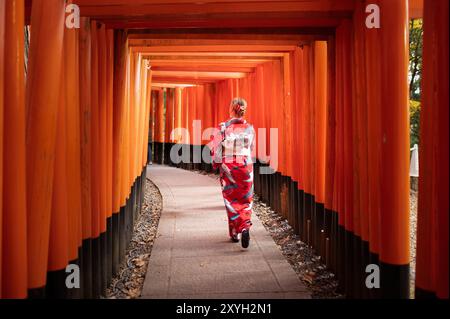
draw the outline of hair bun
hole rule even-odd
[[[242,98],[234,98],[231,103],[234,113],[236,113],[237,116],[241,117],[246,113],[247,107],[247,102]]]

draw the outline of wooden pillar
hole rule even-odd
[[[157,159],[157,163],[161,164],[162,158],[162,147],[164,135],[164,91],[159,89],[158,94],[158,104],[156,105],[155,116],[155,132],[154,136],[155,148],[155,159]]]
[[[129,208],[130,182],[130,144],[130,104],[129,97],[130,99],[131,62],[132,56],[128,48],[124,44],[124,49],[126,53],[126,69],[124,97],[124,110],[122,118],[124,127],[123,142],[121,146],[122,151],[121,162],[122,169],[121,170],[121,195],[119,221],[120,227],[119,240],[119,260],[123,260],[125,255],[127,240],[127,226],[129,226],[128,220],[129,212]],[[125,37],[123,41],[126,41]]]
[[[121,161],[122,165],[121,192],[121,207],[125,207],[127,199],[129,194],[129,162],[130,158],[129,143],[130,143],[129,136],[130,125],[129,124],[129,112],[130,104],[129,106],[130,83],[131,72],[130,68],[131,54],[127,51],[126,60],[126,79],[124,97],[124,114],[123,112],[124,130],[123,143],[121,147],[123,149],[123,153]]]
[[[113,213],[119,213],[121,204],[121,181],[123,166],[122,161],[123,157],[124,127],[125,98],[126,80],[127,54],[126,41],[126,35],[124,31],[115,31],[115,38],[114,71],[113,108],[114,106],[113,115],[113,164],[112,171],[113,177],[112,181],[113,191]]]
[[[206,86],[205,84],[205,97],[204,120],[203,129],[212,128],[210,127],[215,127],[215,125],[213,119],[213,113],[215,106],[214,102],[215,90],[215,86],[211,84],[207,84]],[[256,107],[254,104],[250,105],[252,109]],[[205,142],[207,143],[210,141],[208,140]]]
[[[290,110],[290,116],[291,134],[290,132],[291,145],[293,145],[289,150],[290,174],[288,179],[289,185],[289,198],[291,204],[293,197],[292,189],[293,183],[298,181],[297,158],[298,145],[294,146],[297,139],[298,134],[297,119],[297,102],[296,97],[298,81],[297,82],[298,73],[296,73],[296,52],[294,51],[289,54],[290,65],[289,70],[290,92],[290,101],[291,105]],[[294,207],[290,204],[289,208],[289,212],[291,221],[290,225],[294,226],[293,220],[294,216]]]
[[[140,174],[141,166],[140,168],[141,149],[142,127],[142,115],[141,117],[142,112],[143,96],[142,97],[144,81],[146,81],[144,76],[143,69],[144,63],[142,55],[139,54],[136,65],[136,78],[134,112],[135,147],[133,156],[134,166],[134,176],[133,183]]]
[[[91,147],[91,188],[92,210],[92,238],[98,238],[100,231],[100,212],[101,208],[100,191],[100,180],[101,178],[99,164],[100,129],[99,128],[100,124],[99,117],[99,77],[98,66],[99,62],[98,51],[98,27],[96,21],[92,21],[91,24],[91,136],[92,140]]]
[[[141,61],[139,70],[140,74],[140,81],[138,95],[139,93],[138,116],[137,114],[138,126],[138,146],[136,160],[136,171],[139,177],[142,172],[142,167],[141,163],[143,150],[144,147],[143,142],[143,126],[145,118],[146,89],[147,83],[147,79],[146,62],[141,56]]]
[[[81,19],[80,38],[80,63],[79,67],[80,73],[79,83],[80,89],[80,132],[81,154],[81,159],[80,164],[81,168],[81,198],[82,220],[83,225],[82,234],[83,240],[91,237],[91,150],[91,145],[92,141],[91,136],[91,38],[90,21],[86,18]]]
[[[194,152],[195,152],[195,146],[198,142],[198,138],[194,133],[194,121],[198,119],[197,114],[198,110],[196,101],[197,93],[197,87],[190,87],[189,90],[188,99],[189,97],[189,117],[188,121],[190,137],[190,146],[191,160],[189,168],[191,169],[195,169],[195,162],[197,159]]]
[[[292,176],[292,164],[290,158],[290,153],[292,149],[291,144],[292,130],[291,126],[292,114],[291,110],[292,106],[292,98],[293,94],[291,86],[292,86],[291,79],[291,58],[289,53],[285,53],[283,56],[283,100],[283,111],[281,111],[283,125],[280,126],[281,140],[281,151],[283,155],[284,171],[280,173],[285,176]],[[288,212],[286,211],[283,213],[287,216]],[[286,186],[283,184],[284,188]]]
[[[449,210],[449,201],[448,197],[449,187],[449,170],[448,166],[449,156],[449,129],[448,125],[449,111],[449,93],[448,89],[449,81],[448,67],[449,53],[448,43],[449,9],[449,2],[444,0],[432,1],[426,1],[424,5],[424,32],[422,94],[421,129],[420,136],[420,164],[417,243],[416,294],[416,298],[424,298],[435,297],[448,299],[449,295],[448,273],[449,253],[449,230],[448,226]]]
[[[316,203],[323,204],[325,203],[325,162],[326,140],[327,100],[327,43],[324,41],[316,41],[314,45],[315,61],[314,60],[315,70],[314,82],[315,90],[314,102],[315,114],[315,137],[316,139],[315,148],[316,168],[315,173],[315,197]]]
[[[335,183],[335,176],[336,150],[335,146],[336,142],[336,80],[336,41],[334,36],[330,36],[327,45],[327,102],[328,104],[326,118],[326,144],[325,177],[325,235],[325,264],[336,273],[336,265],[333,257],[336,251],[334,244],[337,239],[337,214],[333,207]]]
[[[257,66],[255,71],[256,79],[256,85],[254,91],[255,95],[255,105],[253,105],[253,112],[256,113],[256,121],[254,124],[256,134],[255,139],[256,137],[255,157],[259,160],[263,160],[258,155],[258,148],[262,146],[258,143],[259,129],[262,128],[266,129],[265,120],[266,105],[267,103],[264,98],[265,86],[265,75],[263,66]],[[216,95],[219,94],[220,88],[216,88]],[[214,124],[216,128],[219,122],[215,122]],[[216,107],[215,112],[220,114]],[[262,192],[260,188],[260,193]]]
[[[78,88],[79,84],[78,51],[78,30],[65,28],[64,37],[64,46],[59,95],[59,103],[55,157],[55,169],[53,185],[52,211],[51,220],[49,254],[49,272],[47,276],[47,292],[50,297],[56,297],[60,298],[72,296],[77,298],[82,296],[75,294],[81,290],[67,290],[65,283],[66,274],[65,269],[68,263],[78,263],[78,254],[81,243],[81,190],[80,161],[74,160],[80,157],[80,132],[79,109],[79,93]]]
[[[380,213],[380,207],[381,203],[380,193],[382,186],[380,177],[381,163],[381,145],[382,141],[381,128],[382,119],[380,110],[381,108],[381,96],[380,92],[381,88],[380,57],[380,48],[379,44],[380,38],[380,30],[375,28],[371,29],[365,28],[365,56],[366,72],[365,77],[367,84],[367,94],[366,98],[367,114],[368,119],[367,124],[369,153],[368,160],[368,199],[369,247],[371,255],[371,263],[377,263],[380,247],[379,243]]]
[[[64,39],[64,66],[65,99],[66,147],[66,165],[68,186],[67,193],[67,199],[69,218],[69,261],[75,262],[78,258],[78,248],[82,245],[81,222],[81,216],[82,212],[81,205],[81,164],[79,160],[81,155],[80,151],[81,147],[80,124],[80,93],[79,86],[80,82],[79,73],[79,31],[76,29],[66,29]]]
[[[303,178],[304,196],[305,197],[304,204],[303,228],[301,231],[303,235],[303,241],[308,242],[308,236],[307,223],[310,218],[311,208],[306,206],[310,204],[310,200],[312,195],[311,178],[312,173],[310,165],[312,157],[310,143],[311,145],[311,132],[309,127],[310,119],[310,84],[311,86],[310,77],[311,66],[310,68],[311,47],[305,45],[303,48],[302,82],[302,86],[301,86],[303,94],[302,101],[302,106],[303,110],[301,116],[303,144],[303,170],[304,174]]]
[[[106,231],[107,205],[107,118],[108,114],[107,107],[107,53],[106,32],[105,27],[103,24],[97,29],[98,49],[98,108],[99,148],[97,149],[98,157],[99,183],[100,213],[100,234],[104,234]]]
[[[197,96],[197,87],[193,87],[189,88],[189,123],[188,121],[190,135],[191,139],[190,143],[191,145],[195,145],[197,141],[193,139],[195,138],[194,134],[193,125],[194,121],[198,119]]]
[[[343,136],[342,135],[343,147],[343,170],[342,175],[344,188],[343,189],[344,197],[342,213],[345,217],[344,247],[345,251],[344,257],[345,267],[345,285],[347,295],[354,298],[355,294],[353,290],[354,280],[354,255],[356,250],[354,246],[355,237],[354,196],[354,150],[355,146],[354,142],[353,125],[352,99],[353,89],[352,91],[353,78],[351,60],[351,26],[349,22],[345,30],[345,38],[343,46],[343,81],[342,87],[344,91],[343,95],[342,106]]]
[[[408,83],[408,64],[409,60],[408,49],[408,4],[408,0],[382,0],[381,5],[381,22],[382,26],[381,33],[382,82],[381,91],[382,101],[381,106],[382,120],[382,161],[381,180],[383,184],[381,191],[380,223],[381,227],[381,248],[380,254],[381,268],[381,284],[383,297],[409,298],[409,216],[410,212],[409,201],[409,158]]]
[[[174,89],[170,88],[167,88],[166,93],[166,105],[165,126],[165,133],[164,142],[167,143],[171,143],[171,141],[170,136],[174,126],[174,112],[175,94]]]
[[[105,157],[105,180],[106,188],[105,192],[106,205],[105,207],[106,215],[106,285],[109,286],[112,280],[114,263],[113,254],[114,235],[113,220],[112,216],[113,212],[112,206],[113,202],[112,195],[112,173],[113,131],[113,84],[114,62],[114,45],[113,30],[109,29],[105,31],[105,44],[106,58],[105,69],[106,67],[105,76],[106,78],[105,93],[106,114],[105,143],[106,152]]]
[[[295,231],[301,236],[303,236],[303,216],[304,178],[304,147],[303,128],[302,130],[303,122],[304,105],[303,100],[304,80],[302,75],[303,71],[304,57],[304,53],[302,48],[296,48],[294,55],[294,67],[295,89],[294,93],[295,109],[292,111],[295,118],[294,130],[295,134],[295,141],[296,145],[294,154],[295,158],[293,160],[297,184],[296,195],[296,211],[294,212],[296,215],[296,222],[294,226]]]
[[[336,68],[335,83],[335,111],[335,121],[336,125],[335,132],[335,144],[334,148],[335,152],[335,159],[333,185],[333,200],[332,209],[336,214],[333,221],[335,228],[335,237],[332,243],[333,250],[332,259],[337,276],[339,279],[340,288],[343,289],[343,283],[341,261],[343,258],[340,248],[342,247],[341,242],[341,234],[343,234],[344,222],[343,214],[341,210],[341,200],[343,191],[341,175],[342,175],[342,148],[342,130],[343,124],[341,119],[342,99],[343,94],[341,78],[342,74],[342,66],[341,62],[342,58],[342,36],[339,35],[342,34],[342,27],[340,26],[336,29],[335,46],[335,64]]]
[[[315,159],[315,171],[313,171],[315,183],[314,188],[315,202],[313,224],[314,236],[313,241],[318,254],[323,255],[324,251],[323,246],[325,239],[323,237],[325,205],[325,163],[326,158],[327,102],[328,104],[327,96],[328,92],[327,73],[328,64],[327,57],[327,43],[324,41],[316,41],[314,44],[314,99],[313,103],[314,113],[314,124],[315,146],[313,152]]]
[[[83,272],[82,279],[84,298],[92,298],[92,244],[91,240],[92,236],[92,209],[91,196],[92,192],[91,171],[91,151],[92,147],[91,122],[91,24],[90,20],[86,18],[82,18],[80,24],[81,25],[79,42],[80,48],[79,72],[80,104],[79,108],[80,120],[80,167],[81,189],[81,210],[83,250],[82,251],[82,266]]]
[[[141,176],[143,167],[142,162],[143,153],[144,149],[144,125],[146,114],[147,92],[148,70],[147,71],[148,60],[144,60],[141,56],[140,71],[140,79],[139,92],[138,90],[140,100],[138,106],[138,118],[137,116],[139,133],[138,136],[138,147],[136,159],[136,172],[137,176]]]
[[[28,271],[28,287],[33,289],[45,287],[48,255],[51,203],[53,184],[54,162],[53,154],[55,149],[58,102],[58,96],[61,68],[65,14],[64,9],[65,2],[61,0],[52,2],[38,0],[33,2],[31,17],[31,38],[41,41],[31,41],[29,64],[29,74],[27,80],[27,194],[27,215]],[[19,27],[23,28],[23,24]]]
[[[310,48],[308,55],[308,66],[309,70],[308,75],[309,76],[308,80],[310,84],[308,88],[309,89],[308,98],[308,107],[309,109],[307,121],[307,129],[309,133],[310,140],[308,145],[310,157],[309,162],[310,185],[311,203],[311,215],[310,220],[312,223],[312,214],[314,209],[315,197],[315,192],[316,178],[315,174],[317,162],[317,160],[315,157],[316,140],[315,123],[315,118],[316,110],[314,106],[315,100],[316,89],[315,84],[315,48],[314,43],[311,43]],[[310,233],[310,240],[314,239],[313,238],[312,233],[313,229],[311,226]],[[314,244],[311,241],[310,244]]]
[[[152,72],[149,68],[146,72],[147,72],[147,77],[146,98],[144,128],[143,136],[144,150],[142,156],[142,166],[144,167],[148,164],[146,163],[152,159],[148,157],[148,148],[151,147],[149,144],[151,142],[149,134],[152,124],[152,119],[151,121],[152,113]]]
[[[113,123],[113,89],[114,67],[114,31],[111,29],[107,29],[105,34],[106,52],[106,110],[106,149],[106,182],[107,186],[106,195],[106,203],[107,218],[111,217],[112,213],[112,145]]]
[[[367,100],[368,88],[371,83],[367,81],[366,56],[366,41],[365,34],[367,29],[364,25],[366,16],[364,3],[357,3],[353,20],[354,38],[352,59],[353,71],[353,125],[354,147],[354,216],[354,229],[355,237],[354,248],[355,252],[354,257],[355,296],[359,298],[367,297],[370,291],[365,286],[364,279],[366,275],[365,270],[365,266],[370,263],[369,258],[369,217],[368,194],[368,156],[369,152],[368,139],[368,105]]]
[[[121,231],[120,222],[121,215],[123,214],[122,188],[123,180],[124,141],[125,135],[125,95],[127,76],[127,36],[125,31],[117,30],[114,35],[114,68],[113,91],[113,112],[112,161],[112,209],[113,213],[112,217],[113,221],[113,246],[112,255],[113,263],[112,270],[115,275],[119,269],[120,261],[120,235]]]
[[[25,109],[24,55],[24,5],[23,0],[14,0],[3,3],[4,9],[4,46],[0,44],[0,51],[4,50],[4,58],[0,63],[3,68],[4,81],[0,81],[3,93],[4,104],[3,125],[4,132],[8,137],[3,140],[3,173],[2,234],[3,247],[0,251],[2,255],[2,298],[25,298],[27,294],[27,245],[26,222],[26,161],[25,138],[26,126]],[[44,285],[45,279],[39,285]]]
[[[111,29],[106,30],[107,52],[107,62],[106,69],[107,67],[106,78],[107,76],[106,91],[107,122],[106,133],[107,138],[106,145],[107,149],[106,174],[106,182],[107,186],[106,197],[106,203],[107,218],[110,218],[115,210],[113,210],[113,186],[112,182],[113,174],[113,125],[114,111],[113,100],[114,92],[113,94],[114,68],[114,31]]]
[[[67,153],[66,142],[66,109],[65,98],[66,94],[65,81],[65,72],[62,70],[60,79],[59,100],[58,106],[57,129],[54,168],[52,202],[51,211],[49,245],[48,260],[47,291],[48,297],[57,297],[62,298],[66,297],[66,292],[64,280],[65,274],[65,268],[69,260],[69,237],[68,198],[68,186],[66,162]],[[63,68],[63,62],[60,67]]]
[[[179,87],[178,87],[176,88],[175,89],[175,100],[174,121],[174,127],[179,129],[183,127],[182,124],[182,95],[183,89]],[[175,136],[175,143],[179,143],[181,141],[180,132],[179,130],[178,132]]]
[[[283,66],[282,61],[273,61],[273,84],[271,88],[271,97],[273,105],[278,105],[278,112],[272,112],[273,122],[274,126],[269,126],[271,127],[278,128],[278,167],[273,166],[272,168],[276,171],[281,174],[285,174],[286,170],[286,164],[283,149],[284,134],[285,134],[283,125],[284,125],[283,121],[284,99],[283,76]],[[279,203],[278,200],[280,196],[279,189],[275,189],[277,193],[275,198],[277,202],[276,207]],[[278,206],[276,210],[280,210]]]
[[[137,135],[136,124],[136,106],[137,96],[136,91],[138,87],[139,62],[140,60],[138,54],[134,53],[131,53],[130,64],[130,70],[131,74],[130,78],[129,101],[129,154],[129,161],[127,162],[129,166],[128,185],[128,189],[130,192],[135,178],[135,165],[136,139]]]
[[[189,124],[190,118],[190,114],[189,109],[190,111],[190,106],[189,102],[190,102],[189,98],[190,92],[190,88],[184,88],[182,92],[183,94],[182,99],[182,103],[183,107],[182,114],[183,118],[182,119],[182,124],[183,126],[189,134],[189,140],[185,141],[186,144],[190,144],[192,138],[190,134],[190,128]]]
[[[354,275],[353,271],[354,245],[353,192],[354,188],[353,179],[353,172],[354,166],[353,155],[353,149],[354,145],[353,136],[352,89],[351,44],[351,34],[352,30],[350,21],[344,20],[338,28],[336,37],[337,57],[336,63],[337,67],[337,103],[336,107],[337,109],[338,141],[336,151],[340,158],[335,169],[338,173],[337,178],[337,209],[339,217],[338,240],[338,271],[342,287],[345,288],[347,295],[353,297],[354,293],[352,288]]]
[[[106,288],[108,272],[107,254],[108,256],[107,227],[107,205],[107,162],[107,124],[108,120],[107,89],[107,42],[105,24],[99,25],[97,30],[98,48],[98,109],[99,147],[97,150],[98,154],[99,186],[100,212],[100,227],[99,232],[100,236],[101,256],[101,294]]]
[[[102,280],[101,267],[101,258],[102,254],[100,242],[100,237],[102,225],[101,214],[102,216],[101,187],[101,176],[100,144],[101,130],[99,97],[100,93],[99,62],[99,40],[98,23],[95,21],[91,21],[91,136],[92,140],[91,147],[91,203],[92,225],[92,242],[93,272],[92,276],[93,280],[93,296],[98,297],[101,292],[101,284]]]

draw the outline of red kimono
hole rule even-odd
[[[252,151],[254,146],[255,132],[253,126],[249,124],[241,118],[233,118],[219,125],[219,129],[215,133],[212,142],[211,154],[213,159],[213,168],[220,168],[220,179],[225,206],[228,216],[229,233],[230,237],[234,237],[245,229],[249,229],[252,225],[251,218],[253,199],[253,172]]]

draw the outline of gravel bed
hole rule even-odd
[[[289,225],[287,220],[279,215],[264,203],[259,200],[256,194],[254,200],[253,212],[256,214],[272,237],[279,248],[296,273],[299,279],[310,289],[312,299],[340,299],[344,297],[337,292],[338,283],[334,274],[327,270],[326,266],[321,262],[321,257],[316,255],[311,247],[300,240],[299,236],[295,234],[293,228]]]
[[[106,298],[111,299],[130,299],[139,298],[141,294],[153,245],[156,238],[159,221],[162,209],[162,197],[157,187],[148,179],[146,179],[146,190],[142,210],[135,223],[133,236],[129,248],[126,253],[125,261],[121,265],[117,275],[113,277],[112,282],[106,293]]]
[[[410,192],[410,298],[414,298],[415,283],[416,263],[416,247],[417,225],[417,207],[418,193],[412,189]]]
[[[336,292],[337,286],[337,281],[334,274],[327,271],[325,266],[320,261],[320,256],[316,256],[311,248],[301,241],[298,236],[294,234],[292,227],[288,225],[287,220],[280,216],[264,203],[260,202],[255,194],[254,211],[271,235],[299,277],[313,292],[312,298],[344,298],[344,296]],[[417,205],[418,193],[412,189],[410,192],[410,290],[410,298],[414,299],[416,262],[417,211]]]

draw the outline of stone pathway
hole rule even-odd
[[[220,186],[217,180],[211,177],[180,169],[156,165],[148,167],[147,176],[158,186],[163,198],[163,208],[158,230],[158,234],[151,255],[142,293],[142,298],[153,299],[261,299],[297,299],[310,298],[310,293],[301,282],[257,217],[254,214],[250,248],[246,250],[241,248],[240,243],[236,244],[229,241],[226,217]]]

